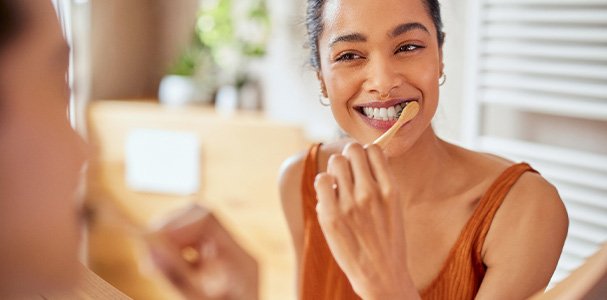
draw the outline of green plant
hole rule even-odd
[[[200,60],[199,55],[200,55],[199,51],[189,48],[183,52],[169,69],[168,72],[170,74],[184,76],[195,76]]]
[[[199,14],[196,29],[199,39],[203,46],[208,48],[213,58],[220,67],[229,67],[234,64],[238,65],[248,58],[264,56],[266,52],[266,43],[270,24],[268,12],[264,0],[239,0],[237,7],[232,0],[203,1],[203,6]]]

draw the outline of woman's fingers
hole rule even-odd
[[[147,237],[152,255],[156,264],[170,280],[188,299],[209,299],[230,297],[240,299],[257,299],[258,291],[258,269],[256,260],[243,249],[213,214],[203,207],[195,205],[172,215],[155,230],[149,233]],[[198,294],[198,298],[189,296]]]
[[[395,183],[391,174],[390,173],[389,165],[387,160],[382,151],[377,145],[372,144],[365,146],[370,166],[371,171],[378,185],[383,197],[382,198],[386,200],[389,199],[395,199]]]
[[[345,156],[339,154],[335,154],[330,156],[327,169],[327,173],[335,178],[337,185],[337,197],[339,205],[343,211],[349,211],[355,203],[354,203],[352,198],[353,194],[353,189],[354,183],[350,163]]]
[[[316,209],[319,223],[328,245],[333,253],[338,264],[344,268],[348,269],[351,261],[358,255],[359,249],[356,238],[349,224],[346,215],[340,206],[335,186],[337,181],[334,176],[327,173],[321,173],[316,176],[315,187],[318,201]]]
[[[354,189],[357,192],[366,193],[374,188],[376,184],[371,171],[366,151],[360,144],[354,143],[350,143],[344,148],[343,155],[349,160],[351,167],[353,179]]]
[[[327,173],[321,173],[316,176],[315,181],[315,188],[317,195],[318,202],[316,207],[319,218],[336,217],[339,212],[337,196],[337,184],[335,178]]]
[[[170,244],[162,236],[156,235],[149,235],[147,238],[149,246],[151,257],[157,267],[165,276],[182,294],[187,299],[206,299],[208,298],[198,282],[198,277],[196,273],[187,262],[181,259],[180,250]]]
[[[199,205],[190,205],[158,220],[154,226],[152,226],[152,232],[160,233],[164,235],[175,245],[180,248],[186,247],[199,244],[208,234],[208,227],[213,224],[214,219],[209,210]]]

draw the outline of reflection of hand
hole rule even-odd
[[[153,260],[160,269],[179,291],[188,299],[258,299],[258,269],[257,262],[236,243],[229,233],[208,210],[195,206],[171,218],[162,227],[151,234],[148,240]]]
[[[379,147],[372,145],[364,148],[358,144],[348,144],[341,155],[333,155],[328,162],[327,173],[321,173],[316,178],[315,187],[318,198],[317,210],[319,222],[330,249],[337,262],[348,278],[355,292],[364,299],[406,299],[419,297],[407,272],[405,237],[399,195],[394,179],[389,170],[388,162]]]

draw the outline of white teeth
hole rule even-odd
[[[388,119],[387,109],[385,108],[380,108],[379,112],[380,118],[384,120],[385,121],[389,120]]]
[[[389,107],[387,110],[387,115],[388,119],[394,119],[396,115],[396,110],[394,106],[393,107]]]
[[[378,108],[368,107],[363,107],[362,110],[365,115],[369,118],[373,119],[386,121],[391,120],[396,120],[399,113],[403,110],[406,105],[407,104],[403,103],[389,107]]]

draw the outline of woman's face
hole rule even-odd
[[[323,14],[324,28],[319,40],[319,47],[321,67],[318,76],[331,102],[331,108],[336,121],[346,133],[361,143],[370,143],[395,123],[397,113],[408,101],[417,101],[420,105],[420,111],[416,118],[401,128],[386,150],[389,156],[393,156],[406,151],[429,127],[438,103],[438,83],[442,70],[442,52],[438,45],[435,26],[422,0],[328,0],[325,5]]]
[[[71,285],[78,273],[78,247],[80,235],[76,193],[84,160],[84,144],[70,126],[67,113],[69,94],[66,81],[69,52],[51,2],[29,0],[19,2],[27,17],[25,30],[0,51],[0,256],[0,295],[6,293],[33,292]]]

